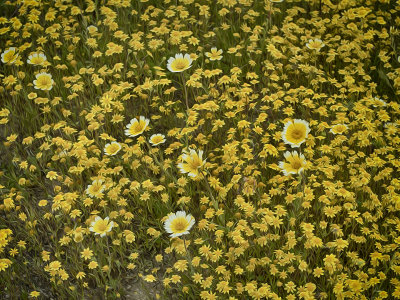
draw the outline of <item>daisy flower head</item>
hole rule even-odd
[[[321,48],[325,46],[325,45],[322,41],[322,40],[315,38],[317,39],[309,39],[308,43],[306,43],[306,47],[312,50],[317,50],[315,51],[319,52]]]
[[[348,126],[344,124],[337,124],[333,126],[332,127],[330,130],[331,133],[336,134],[341,134],[345,132],[348,128]]]
[[[205,162],[202,157],[203,153],[202,149],[197,152],[193,149],[189,149],[189,153],[185,150],[184,149],[182,156],[181,161],[182,162],[178,163],[178,169],[179,167],[181,173],[188,173],[189,176],[194,178],[201,174],[201,168],[204,166]]]
[[[115,155],[121,150],[122,146],[117,142],[113,141],[114,142],[108,143],[106,144],[104,148],[104,153],[107,155],[111,156]]]
[[[54,80],[52,79],[52,75],[48,73],[43,72],[36,75],[36,80],[33,81],[34,87],[35,89],[46,90],[51,90],[54,83]]]
[[[293,148],[298,147],[306,140],[310,131],[309,124],[307,121],[299,119],[295,119],[292,121],[288,121],[285,125],[282,134],[282,138],[284,142],[285,143],[291,145]]]
[[[374,107],[382,107],[387,106],[387,103],[383,100],[380,98],[375,96],[372,100],[372,103]]]
[[[98,30],[98,28],[96,27],[97,26],[91,25],[87,27],[87,31],[88,29],[89,34],[93,34],[97,32]]]
[[[99,198],[103,196],[103,192],[105,188],[105,187],[102,183],[104,182],[101,180],[94,180],[91,185],[88,186],[86,190],[86,193],[92,198],[94,197]]]
[[[165,140],[165,135],[161,134],[154,134],[150,137],[149,142],[153,145],[151,146],[155,146],[163,143],[167,140]]]
[[[139,120],[135,118],[131,120],[129,124],[126,127],[125,134],[130,137],[134,137],[138,135],[142,134],[148,125],[150,121],[150,120],[144,117],[145,116],[140,116]]]
[[[222,59],[222,55],[223,51],[222,49],[218,50],[217,49],[216,47],[212,47],[210,52],[206,52],[205,55],[211,60],[209,61],[220,60]]]
[[[185,211],[178,211],[175,213],[170,214],[164,223],[164,227],[167,232],[170,233],[170,237],[178,237],[187,234],[189,234],[189,231],[195,223],[195,220],[193,216],[189,214],[187,215]]]
[[[47,57],[42,53],[34,53],[30,55],[29,54],[27,62],[28,64],[37,65],[42,65],[46,60],[47,62]]]
[[[15,62],[18,57],[18,53],[16,48],[15,47],[11,47],[7,49],[1,54],[1,60],[3,63],[7,63],[12,64]]]
[[[283,161],[279,162],[279,166],[282,170],[285,176],[287,176],[290,174],[300,174],[304,169],[307,163],[303,154],[300,154],[295,151],[291,152],[287,151],[283,154],[286,160],[284,163]]]
[[[111,230],[114,226],[114,222],[113,221],[109,221],[109,217],[107,217],[104,219],[98,216],[96,216],[89,229],[92,233],[93,231],[95,235],[100,235],[100,237],[102,237],[106,236],[107,233],[111,231]]]
[[[182,72],[185,70],[190,68],[193,61],[191,58],[189,54],[182,55],[184,54],[180,53],[179,53],[174,56],[176,57],[170,57],[167,62],[167,67],[169,71],[174,72]]]

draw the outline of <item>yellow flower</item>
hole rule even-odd
[[[54,271],[58,270],[61,266],[61,263],[60,262],[56,260],[56,261],[51,262],[48,267],[49,267],[49,270],[53,270]]]
[[[325,46],[325,45],[322,41],[322,40],[315,38],[317,39],[310,39],[308,43],[306,44],[307,48],[311,49],[312,50],[317,50],[315,51],[319,52],[321,48]]]
[[[338,125],[334,125],[330,130],[331,133],[336,134],[341,134],[345,132],[348,128],[348,126],[344,124],[336,124]]]
[[[104,153],[111,156],[115,155],[120,151],[122,147],[121,146],[118,142],[110,142],[112,143],[107,143],[104,148]]]
[[[36,298],[36,297],[40,296],[40,292],[36,291],[32,291],[30,294],[30,297]]]
[[[186,211],[179,211],[177,212],[169,215],[167,219],[164,223],[164,227],[167,232],[171,234],[170,237],[177,237],[181,236],[185,234],[189,234],[189,230],[191,229],[195,222],[195,220],[192,215],[186,215]]]
[[[96,33],[98,32],[98,28],[95,26],[91,25],[87,27],[87,29],[91,35]]]
[[[95,269],[98,265],[98,263],[94,261],[92,261],[88,264],[88,268],[91,269]]]
[[[114,223],[113,221],[109,221],[109,217],[107,217],[104,219],[100,218],[102,217],[97,216],[93,222],[92,221],[91,226],[89,229],[90,231],[95,233],[95,235],[99,235],[102,237],[104,237],[108,231],[109,232],[110,232],[114,225]]]
[[[43,72],[36,75],[36,80],[33,81],[34,87],[36,89],[47,90],[51,90],[54,83],[54,79],[53,81],[52,76],[53,75]]]
[[[14,47],[10,47],[1,54],[1,61],[4,63],[9,63],[11,64],[15,62],[18,57],[17,49]]]
[[[375,96],[372,100],[372,103],[374,107],[380,107],[385,106],[388,104],[385,101],[380,98],[376,97]]]
[[[156,279],[153,275],[149,274],[151,275],[146,275],[144,278],[144,280],[148,282],[152,282],[156,281]]]
[[[202,159],[203,151],[201,150],[200,149],[198,153],[193,149],[189,149],[190,153],[188,154],[184,149],[182,157],[182,162],[178,164],[178,168],[179,168],[181,173],[187,173],[191,177],[196,177],[200,174],[200,170],[203,165],[205,164],[205,160]]]
[[[306,161],[304,155],[302,154],[298,154],[296,150],[291,153],[288,151],[284,153],[284,156],[287,161],[288,162],[282,162],[284,161],[279,162],[279,166],[282,170],[284,174],[284,175],[295,174],[301,173],[306,165]]]
[[[133,137],[139,135],[144,132],[149,123],[149,119],[145,118],[144,116],[140,116],[140,117],[139,121],[135,118],[130,121],[130,122],[126,127],[125,134],[128,136]]]
[[[82,272],[78,272],[76,276],[77,279],[81,279],[85,277],[87,275],[85,273],[81,271]]]
[[[282,134],[282,138],[285,143],[290,145],[293,147],[298,147],[304,142],[307,137],[309,132],[310,132],[309,123],[306,121],[298,119],[295,119],[295,120],[287,122],[284,127]]]
[[[150,137],[149,142],[154,146],[164,143],[166,140],[165,141],[165,136],[161,134],[154,134]]]
[[[12,264],[11,260],[7,259],[0,259],[0,271],[4,271],[6,269]]]
[[[103,192],[105,188],[102,184],[102,180],[94,180],[91,185],[88,186],[86,192],[89,196],[93,198],[94,197],[99,198],[104,195],[101,193]]]
[[[167,67],[169,71],[174,72],[181,72],[185,70],[190,68],[192,63],[192,60],[189,54],[182,55],[184,54],[181,53],[179,53],[175,55],[175,59],[174,57],[170,57],[167,63]]]
[[[86,260],[92,259],[90,258],[93,256],[93,252],[94,251],[90,250],[90,248],[84,248],[82,252],[81,253],[81,257]]]
[[[222,55],[220,55],[224,52],[223,51],[222,49],[218,50],[216,49],[218,48],[215,47],[211,48],[211,52],[206,52],[205,55],[212,61],[216,60],[220,60],[222,59]]]
[[[37,65],[41,65],[47,60],[46,56],[42,53],[35,53],[30,55],[29,56],[27,62],[28,64]]]

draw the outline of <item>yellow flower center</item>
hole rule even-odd
[[[38,65],[42,64],[44,60],[43,58],[39,56],[36,56],[34,57],[30,60],[32,64],[34,64]]]
[[[109,146],[108,145],[107,152],[110,152],[108,153],[112,154],[116,153],[119,149],[119,146],[117,144],[113,144]]]
[[[176,59],[171,65],[172,69],[177,70],[184,70],[189,66],[189,62],[185,59]]]
[[[109,226],[108,222],[103,220],[99,220],[95,225],[94,228],[95,232],[103,233],[106,232]]]
[[[41,89],[50,89],[52,86],[52,81],[50,76],[46,75],[41,75],[37,77],[36,83],[37,87]]]
[[[186,231],[189,225],[189,222],[185,219],[187,218],[180,217],[182,218],[177,218],[172,221],[171,224],[171,231],[174,233],[181,233]]]
[[[156,144],[157,143],[161,142],[163,139],[161,136],[155,136],[154,138],[153,136],[152,142]]]
[[[294,161],[293,161],[291,165],[293,169],[300,169],[302,166],[301,162],[298,160]]]
[[[294,129],[292,132],[291,136],[295,139],[298,139],[302,137],[303,136],[303,132],[297,129]]]
[[[189,162],[190,167],[193,169],[199,169],[197,168],[201,167],[201,162],[198,158],[194,158],[191,162]]]
[[[17,55],[15,51],[10,51],[4,55],[4,58],[5,62],[11,62],[15,60]]]
[[[130,128],[130,133],[133,134],[137,134],[143,132],[144,130],[145,123],[141,122],[137,122],[133,124]]]

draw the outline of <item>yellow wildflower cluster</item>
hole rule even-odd
[[[53,1],[25,0],[0,3],[0,255],[1,298],[110,299],[139,297],[131,287],[138,279],[154,298],[175,299],[400,299],[400,159],[400,30],[400,3],[393,1],[204,0],[156,1],[105,0]]]

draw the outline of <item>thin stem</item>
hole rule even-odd
[[[182,82],[184,88],[185,98],[187,110],[189,110],[188,98],[188,94],[186,86],[186,82],[183,72],[181,72]]]
[[[192,274],[194,274],[194,270],[192,264],[192,259],[189,252],[188,252],[186,244],[186,239],[183,235],[183,241],[186,254],[187,259],[190,266],[190,267]]]

